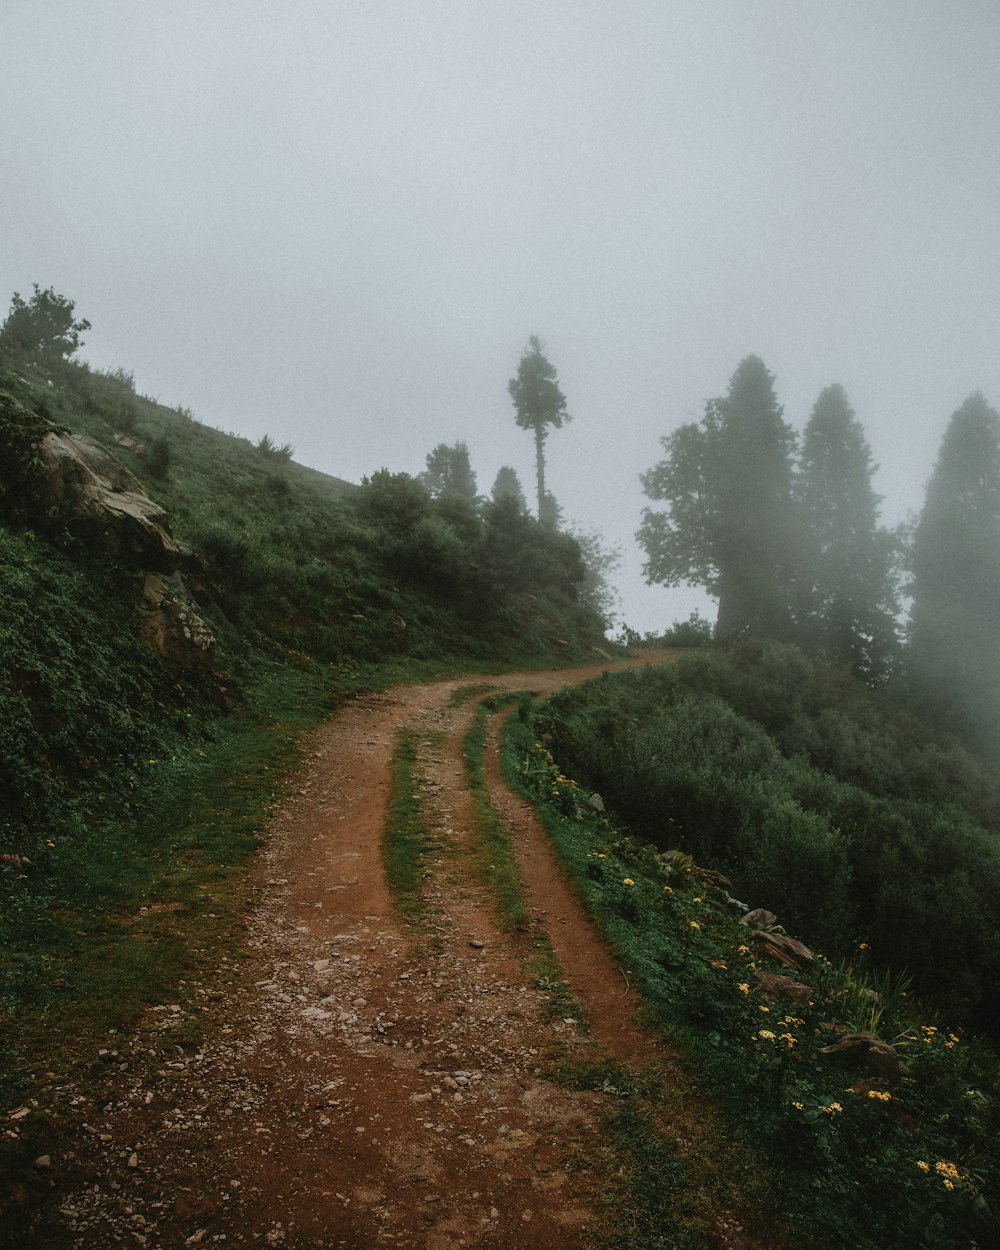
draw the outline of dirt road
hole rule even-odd
[[[553,1018],[551,995],[530,967],[533,946],[498,929],[493,899],[472,869],[469,844],[474,826],[460,751],[476,702],[453,698],[469,678],[362,697],[340,710],[313,738],[309,757],[277,815],[258,869],[258,902],[248,919],[246,946],[223,970],[235,987],[220,996],[217,984],[188,987],[189,1003],[159,1005],[119,1056],[123,1070],[110,1103],[82,1107],[74,1186],[64,1192],[59,1158],[49,1166],[59,1212],[45,1244],[72,1247],[225,1245],[450,1250],[461,1247],[573,1250],[592,1244],[603,1095],[576,1091],[550,1079],[554,1064],[583,1056],[649,1064],[664,1059],[656,1040],[636,1025],[624,979],[564,883],[530,809],[503,787],[492,744],[488,752],[491,795],[512,833],[533,917],[544,927],[578,1003]],[[417,732],[422,801],[433,836],[424,878],[425,918],[419,931],[403,922],[386,888],[380,853],[394,746],[403,727]],[[550,691],[601,671],[603,667],[483,679],[494,688]],[[194,1014],[205,1038],[194,1052],[163,1045]]]

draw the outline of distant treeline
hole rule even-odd
[[[661,441],[667,456],[642,477],[647,496],[666,505],[665,510],[646,508],[638,537],[646,553],[645,571],[649,582],[703,585],[719,602],[716,639],[765,638],[791,642],[848,668],[872,685],[900,677],[923,709],[970,733],[982,745],[1000,745],[1000,506],[1000,417],[979,393],[967,398],[950,419],[918,523],[892,532],[880,525],[871,448],[841,386],[832,384],[820,394],[801,438],[783,419],[772,376],[760,359],[751,355],[736,368],[726,396],[708,401],[702,421],[683,425]],[[902,625],[902,597],[913,600],[907,625]]]

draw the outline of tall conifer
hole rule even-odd
[[[912,607],[908,647],[909,670],[917,688],[934,707],[974,733],[982,743],[994,747],[1000,744],[1000,417],[979,393],[970,396],[952,417],[946,431],[914,537],[912,556]]]
[[[886,677],[897,659],[897,598],[895,578],[895,539],[877,523],[880,499],[871,484],[876,467],[862,427],[850,405],[843,387],[834,383],[820,394],[805,430],[796,489],[802,526],[801,584],[796,603],[799,616],[798,633],[804,644],[849,667],[866,681]]]

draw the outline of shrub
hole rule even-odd
[[[148,470],[151,476],[158,480],[163,480],[168,476],[171,457],[171,447],[169,441],[161,437],[154,440],[151,446],[148,461]]]

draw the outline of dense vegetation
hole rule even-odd
[[[731,877],[739,897],[776,912],[791,932],[844,956],[864,941],[880,966],[912,975],[916,989],[936,1000],[955,1020],[1000,1034],[994,986],[1000,973],[1000,788],[985,767],[956,742],[935,737],[924,724],[848,676],[822,665],[788,644],[747,644],[730,653],[694,653],[670,668],[613,675],[548,701],[545,725],[562,766],[596,790],[631,832],[661,849],[679,847]]]
[[[941,744],[848,679],[835,677],[788,646],[767,646],[731,655],[692,655],[670,668],[611,675],[547,700],[510,730],[509,774],[536,799],[567,869],[654,1019],[678,1045],[692,1071],[724,1109],[724,1132],[744,1144],[755,1164],[730,1176],[731,1194],[759,1208],[763,1172],[773,1205],[759,1212],[767,1236],[834,1250],[995,1246],[999,1077],[996,1052],[960,1027],[960,1016],[994,1026],[997,911],[996,790],[964,752]],[[769,960],[715,870],[722,866],[749,905],[772,907],[790,932],[822,944],[792,971]],[[610,810],[601,816],[589,800],[595,786]]]

